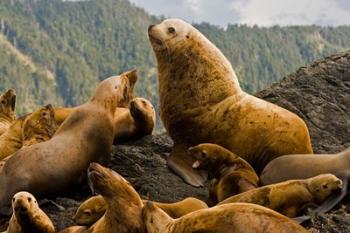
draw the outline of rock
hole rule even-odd
[[[287,76],[280,82],[256,94],[259,97],[283,107],[297,114],[306,121],[309,128],[315,153],[338,152],[346,148],[350,147],[350,51],[346,51],[315,62],[310,65],[301,68],[294,73]]]
[[[286,77],[279,83],[274,85],[266,90],[257,93],[258,96],[288,109],[297,114],[305,120],[310,130],[314,148],[316,153],[329,152],[337,152],[350,146],[350,50],[318,61],[308,66],[300,68],[297,72]],[[195,188],[186,184],[166,167],[166,156],[171,152],[172,142],[168,136],[162,135],[149,136],[137,141],[113,147],[112,157],[108,166],[115,170],[129,180],[142,197],[157,201],[172,202],[191,196],[204,200],[207,198],[207,188]],[[52,218],[58,230],[74,225],[72,218],[79,204],[91,195],[87,185],[83,185],[60,196],[51,199],[66,209],[62,212],[56,207],[49,204],[42,206],[43,210]],[[332,232],[350,232],[349,205],[350,201],[348,197],[344,203],[344,207],[340,207],[329,214],[315,215],[306,226],[313,232],[325,233]],[[0,218],[0,230],[5,229],[8,218]]]

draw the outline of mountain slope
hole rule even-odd
[[[0,52],[0,92],[12,86],[18,93],[18,113],[22,114],[31,110],[36,106],[50,102],[55,105],[76,105],[86,101],[98,81],[132,68],[138,68],[140,78],[137,88],[137,93],[152,100],[154,104],[158,104],[156,63],[147,38],[147,28],[149,24],[158,22],[162,19],[150,15],[142,9],[135,6],[126,0],[96,0],[72,2],[57,0],[2,0],[0,4],[0,37],[12,45],[13,50],[1,43]],[[204,23],[195,26],[217,45],[231,61],[237,73],[243,88],[251,93],[270,85],[300,66],[327,55],[350,48],[350,26],[327,28],[313,26],[305,27],[277,27],[265,28],[230,25],[226,30]],[[35,68],[36,72],[16,55],[22,54]]]

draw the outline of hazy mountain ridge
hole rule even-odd
[[[11,87],[18,91],[19,114],[32,110],[35,106],[45,104],[49,102],[55,105],[76,105],[85,101],[98,81],[126,70],[135,68],[139,70],[140,78],[137,88],[137,93],[152,100],[153,104],[158,104],[158,98],[155,60],[147,36],[147,28],[149,24],[160,21],[160,18],[151,16],[142,9],[137,7],[125,0],[95,0],[79,2],[63,2],[59,0],[2,0],[0,4],[0,35],[8,41],[19,52],[11,51],[0,43],[0,87],[1,91]],[[239,77],[242,87],[249,92],[255,92],[277,81],[300,66],[327,55],[350,48],[350,26],[336,27],[301,26],[264,28],[230,25],[226,30],[204,23],[195,26],[200,30],[222,50],[232,63]],[[32,69],[20,59],[16,58],[16,54],[22,54],[30,59],[36,70]]]

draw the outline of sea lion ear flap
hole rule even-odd
[[[133,92],[133,90],[138,78],[137,71],[136,69],[132,70],[131,70],[123,73],[122,75],[126,77],[127,77],[127,78],[129,82],[129,87],[132,89],[129,91]]]

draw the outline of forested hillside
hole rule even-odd
[[[51,103],[55,105],[76,105],[85,101],[98,81],[131,68],[137,68],[140,75],[137,91],[138,95],[150,98],[157,106],[157,84],[155,62],[147,36],[147,28],[149,24],[158,22],[162,19],[150,15],[142,9],[137,7],[125,0],[95,0],[75,2],[56,0],[1,0],[0,5],[0,91],[13,87],[18,93],[18,113],[23,114],[42,104]],[[280,79],[300,66],[327,55],[350,48],[350,26],[336,27],[300,26],[263,28],[231,25],[224,29],[204,23],[195,26],[212,40],[222,50],[232,63],[239,77],[242,87],[249,92],[254,92],[263,88]]]

